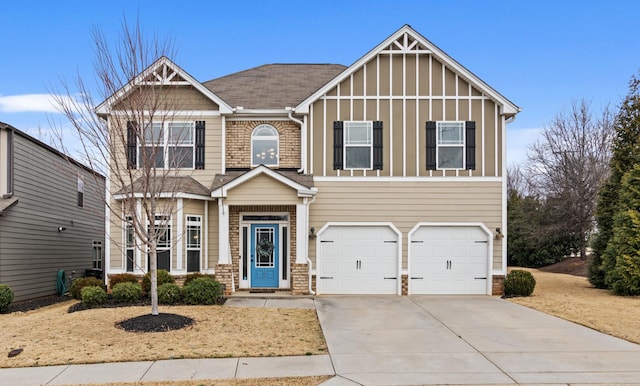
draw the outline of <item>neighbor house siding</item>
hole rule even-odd
[[[75,270],[77,276],[83,276],[86,268],[92,268],[92,240],[104,242],[104,179],[100,177],[95,178],[89,171],[65,160],[61,156],[21,135],[14,135],[14,196],[19,199],[18,204],[8,210],[0,219],[0,282],[9,285],[15,293],[15,302],[55,294],[57,272],[64,269],[68,276]],[[77,207],[77,194],[78,174],[84,178],[84,207]],[[67,228],[59,233],[58,227]]]
[[[421,181],[411,182],[391,181],[387,182],[365,181],[317,181],[318,194],[316,200],[310,207],[310,226],[318,230],[329,222],[391,222],[402,232],[403,268],[407,268],[407,247],[408,233],[418,222],[441,222],[482,223],[492,230],[502,226],[501,183],[481,181],[476,182],[464,181]],[[494,270],[502,270],[501,240],[494,240],[494,252],[493,266]],[[309,242],[309,254],[315,266],[315,243]]]

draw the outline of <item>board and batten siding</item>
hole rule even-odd
[[[95,177],[87,170],[65,160],[58,154],[17,133],[14,137],[14,196],[18,198],[18,204],[8,210],[0,220],[0,283],[10,285],[15,295],[14,301],[21,301],[55,294],[58,270],[65,270],[66,274],[76,271],[76,276],[84,276],[85,269],[92,268],[93,241],[101,241],[104,247],[104,179]],[[84,207],[78,207],[77,201],[78,174],[84,178]],[[65,227],[65,231],[59,232],[57,227]]]
[[[459,176],[498,177],[502,175],[501,146],[503,125],[500,105],[432,55],[420,50],[387,51],[380,53],[310,105],[308,156],[309,174],[316,176],[370,176],[453,177]],[[383,170],[333,170],[333,121],[383,121]],[[476,170],[426,170],[426,121],[476,121]]]
[[[409,231],[419,222],[441,222],[482,223],[492,230],[501,227],[502,218],[501,191],[501,182],[467,181],[375,181],[316,181],[318,191],[315,202],[310,206],[310,226],[318,230],[329,222],[391,222],[402,232],[403,243],[402,248],[403,257],[402,268],[407,269],[407,244]],[[493,257],[493,270],[502,270],[502,245],[500,240],[494,240]],[[315,267],[316,247],[315,242],[309,242],[309,255]]]

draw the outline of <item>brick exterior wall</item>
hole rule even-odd
[[[226,297],[232,293],[232,265],[228,264],[216,264],[215,269],[216,274],[215,275],[216,279],[222,284],[223,284],[225,289],[224,293]],[[237,286],[237,281],[236,284]]]
[[[403,296],[407,296],[408,294],[408,279],[409,281],[408,275],[404,274],[401,277],[401,293]]]
[[[299,126],[295,122],[289,121],[227,121],[226,126],[226,153],[225,157],[226,166],[230,168],[246,168],[251,167],[251,133],[259,124],[270,124],[278,131],[279,137],[279,168],[300,168],[301,162],[301,135]]]
[[[288,213],[289,217],[288,258],[291,268],[289,272],[292,292],[297,283],[301,286],[301,280],[305,280],[305,289],[308,293],[308,271],[306,264],[295,264],[295,257],[297,252],[296,227],[297,222],[296,209],[296,205],[268,205],[256,206],[243,205],[239,206],[229,206],[229,237],[232,262],[232,271],[229,275],[229,281],[226,288],[231,288],[231,274],[233,274],[234,278],[235,289],[239,289],[240,255],[240,213]],[[304,278],[299,278],[301,268],[294,266],[304,266]],[[218,273],[216,266],[216,277]]]
[[[291,290],[293,295],[298,295],[309,294],[309,285],[308,264],[301,264],[291,263]]]
[[[504,293],[504,282],[505,276],[503,275],[495,275],[493,276],[492,287],[492,295],[497,296],[502,296]]]

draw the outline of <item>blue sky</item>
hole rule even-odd
[[[22,1],[3,1],[0,5],[0,23],[3,31],[0,40],[0,120],[47,141],[51,120],[63,125],[65,120],[50,107],[46,94],[60,88],[60,78],[72,80],[79,75],[92,85],[94,54],[91,35],[93,26],[102,29],[109,40],[115,41],[125,15],[130,22],[138,18],[145,33],[172,37],[177,51],[174,61],[198,80],[203,81],[267,63],[335,63],[350,65],[402,26],[407,23],[524,110],[508,128],[508,153],[510,165],[525,158],[527,144],[533,141],[541,128],[550,122],[554,115],[575,101],[584,98],[591,101],[594,111],[600,111],[607,103],[616,108],[626,94],[629,78],[640,70],[640,40],[637,30],[640,1],[548,1],[544,0],[412,1],[348,0],[310,1],[145,1],[141,0],[79,1]]]

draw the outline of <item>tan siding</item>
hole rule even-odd
[[[485,159],[486,161],[485,176],[496,176],[495,171],[495,166],[497,161],[495,158],[495,153],[496,149],[495,144],[496,135],[495,130],[495,114],[494,116],[495,107],[494,103],[490,101],[485,101],[484,103],[485,115],[484,113],[485,118],[483,125],[485,132]]]
[[[416,55],[406,55],[406,86],[405,91],[407,96],[416,96]]]
[[[425,55],[421,56],[418,64],[419,78],[419,87],[418,89],[419,95],[426,96],[430,95],[429,91],[430,89],[429,87],[431,83],[431,79],[429,77],[429,67],[430,69],[429,60],[429,56]]]
[[[210,201],[208,205],[209,205],[208,237],[208,250],[206,254],[207,261],[209,269],[214,269],[218,261],[219,253],[219,217],[218,213],[219,209],[218,202],[216,201]]]
[[[442,112],[443,112],[443,102],[445,102],[441,99],[434,99],[432,102],[432,110],[431,115],[432,119],[430,120],[437,121],[443,120],[445,119]]]
[[[445,120],[451,120],[451,121],[459,119],[456,114],[456,107],[457,101],[453,100],[446,100],[445,108],[446,116]]]
[[[390,80],[389,76],[390,68],[389,70],[390,61],[388,55],[379,55],[380,69],[380,80],[379,78],[380,86],[380,96],[386,96],[390,95]]]
[[[228,196],[225,200],[225,204],[234,205],[268,205],[295,204],[300,201],[295,190],[268,176],[264,175],[260,175],[228,191]]]
[[[407,175],[412,176],[416,176],[416,147],[415,145],[417,141],[416,134],[416,101],[412,100],[407,100],[405,113],[406,115],[406,151],[407,153],[406,157]]]
[[[404,75],[403,64],[403,55],[392,55],[392,73],[393,71],[392,80],[392,95],[397,96],[402,96],[403,94]]]
[[[390,100],[380,100],[379,103],[380,108],[379,113],[379,117],[382,122],[384,122],[383,127],[383,139],[385,148],[383,156],[383,168],[380,172],[380,175],[385,176],[390,176],[391,166],[391,145],[389,140],[391,131],[390,106]]]
[[[327,175],[336,175],[336,172],[333,168],[333,122],[338,119],[337,114],[337,101],[333,100],[326,100],[326,158],[326,167]],[[322,152],[323,137],[321,136],[317,145],[316,149],[319,150],[316,158],[318,162],[314,164],[315,169],[313,172],[314,175],[323,175],[323,169],[324,155]],[[320,135],[322,135],[323,126],[320,126]]]
[[[353,115],[352,120],[358,120],[356,121],[365,120],[364,113],[364,101],[362,100],[355,100],[351,103],[353,103]]]
[[[124,99],[114,106],[114,110],[129,109],[133,108],[137,110],[144,109],[156,111],[169,110],[185,110],[189,111],[196,110],[219,110],[218,105],[213,102],[191,86],[162,86],[152,88],[146,87],[147,91],[145,95],[146,100],[143,101],[141,97],[136,98],[137,92],[131,94],[132,96]],[[148,96],[153,95],[153,97]]]
[[[403,150],[403,103],[399,100],[393,100],[392,103],[393,108],[392,112],[393,132],[393,176],[403,176],[403,159],[404,155]]]
[[[377,95],[377,87],[378,83],[377,74],[377,62],[375,58],[369,62],[365,65],[366,67],[366,96],[372,96]]]
[[[364,182],[315,182],[319,190],[316,200],[310,207],[310,226],[319,231],[327,222],[391,222],[402,232],[403,242],[403,269],[407,264],[407,242],[408,232],[419,222],[480,222],[492,230],[502,225],[501,184],[497,182],[430,182],[390,182],[386,183]],[[494,267],[501,270],[501,242],[494,239]],[[315,243],[311,242],[309,246],[309,253],[315,265]]]
[[[339,101],[339,106],[340,110],[338,118],[338,120],[345,121],[352,120],[351,116],[350,101],[345,99],[343,99]]]
[[[353,95],[360,96],[364,95],[364,70],[360,69],[353,74]]]
[[[351,79],[352,78],[348,77],[346,79],[342,81],[339,85],[339,95],[343,96],[344,95],[350,95],[351,91]]]
[[[442,64],[434,58],[432,61],[432,95],[437,96],[443,96],[442,81]]]
[[[469,94],[469,83],[462,78],[460,76],[458,79],[458,95],[461,96],[468,96]]]
[[[456,94],[456,76],[454,72],[452,72],[450,68],[446,68],[445,73],[445,95],[448,96],[455,96]]]

